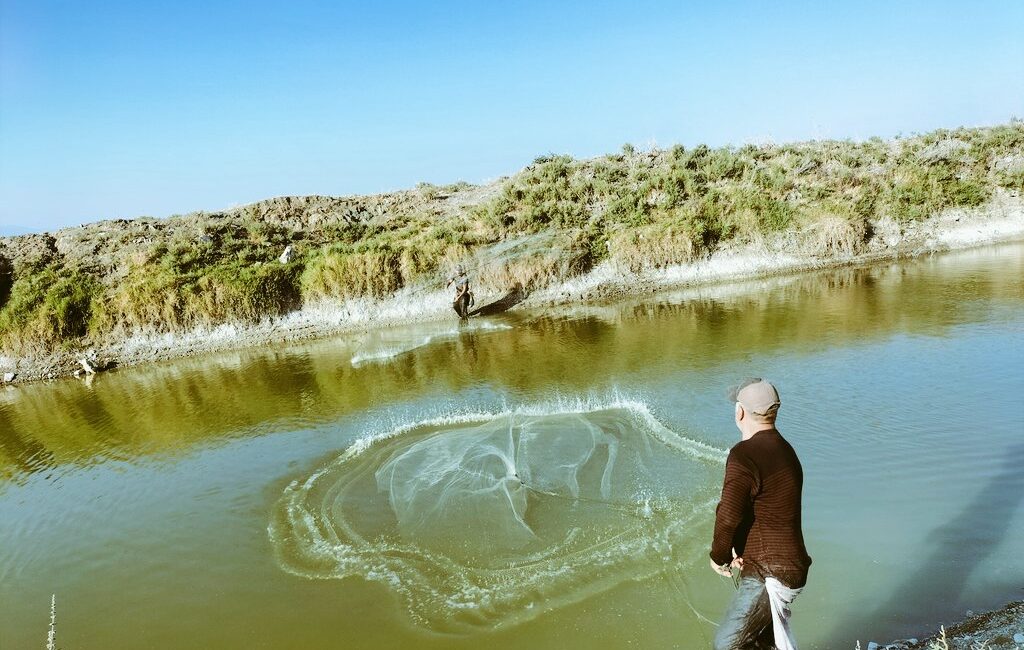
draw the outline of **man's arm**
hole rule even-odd
[[[749,505],[751,492],[754,481],[753,472],[731,451],[727,461],[721,498],[716,510],[716,517],[713,540],[710,555],[712,562],[720,566],[728,565],[733,559],[732,547],[735,533],[742,520]]]

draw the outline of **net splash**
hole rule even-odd
[[[424,421],[365,439],[304,479],[291,482],[276,505],[268,529],[279,565],[289,573],[314,579],[360,578],[385,584],[399,594],[413,620],[437,632],[464,633],[513,625],[607,590],[627,580],[644,580],[698,557],[725,455],[723,451],[673,432],[655,419],[643,403],[617,401],[568,407],[541,406]]]
[[[416,327],[398,328],[378,331],[370,333],[354,352],[351,358],[351,364],[354,368],[370,364],[389,362],[408,353],[433,344],[453,341],[464,335],[479,335],[503,331],[512,329],[510,325],[485,321],[474,321],[469,323],[453,324],[445,322],[424,324]]]

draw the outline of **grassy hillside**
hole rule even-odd
[[[254,321],[324,299],[385,296],[403,287],[435,286],[456,261],[466,261],[484,289],[503,290],[516,281],[532,289],[584,273],[607,259],[633,271],[694,261],[728,243],[748,241],[790,231],[806,253],[829,256],[858,253],[871,240],[875,223],[885,218],[905,225],[951,207],[980,206],[999,190],[1024,191],[1024,121],[989,128],[946,130],[896,140],[832,141],[717,148],[703,146],[641,152],[626,144],[621,152],[585,161],[557,155],[542,156],[517,174],[487,186],[421,186],[405,192],[365,197],[301,197],[272,199],[222,213],[198,213],[170,218],[105,221],[50,234],[0,238],[0,348],[8,354],[82,346],[94,339],[141,330],[172,331],[232,321]],[[276,260],[288,243],[294,246],[295,258],[284,265]]]

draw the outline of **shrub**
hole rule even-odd
[[[134,267],[118,286],[96,301],[91,329],[97,333],[141,329],[170,331],[231,321],[257,321],[264,317],[283,314],[301,305],[299,279],[303,264],[296,262],[283,265],[276,262],[250,265],[237,262],[223,262],[193,273],[181,274],[160,263],[148,263]]]
[[[47,289],[58,281],[58,276],[53,266],[45,266],[38,268],[31,268],[24,270],[15,276],[10,288],[8,300],[0,312],[0,332],[7,333],[24,327],[31,319],[38,306],[45,300]]]
[[[191,317],[195,322],[212,323],[234,320],[257,321],[266,316],[280,315],[301,306],[301,293],[298,282],[302,267],[297,264],[285,264],[271,263],[255,266],[220,266],[197,281],[191,294]]]
[[[362,248],[349,245],[336,245],[324,251],[310,262],[301,276],[302,296],[310,298],[335,297],[349,298],[367,296],[379,297],[395,291],[403,285],[400,271],[401,253],[388,245]]]
[[[569,156],[556,156],[528,168],[518,176],[507,182],[501,197],[493,211],[502,227],[521,232],[536,232],[546,227],[575,228],[582,227],[591,216],[591,201],[593,194],[592,178],[579,173],[580,169]]]
[[[92,275],[75,271],[61,278],[47,290],[43,303],[41,317],[51,322],[55,340],[83,337],[87,332],[92,314],[92,302],[101,289],[98,282]]]
[[[133,267],[125,279],[100,301],[94,317],[94,329],[99,332],[128,331],[144,328],[150,328],[162,331],[170,331],[187,325],[184,311],[186,279],[175,274],[173,270],[158,263],[148,262]]]
[[[887,199],[893,214],[898,219],[904,221],[920,220],[949,207],[971,207],[979,205],[989,198],[991,192],[982,181],[960,172],[951,164],[945,161],[926,166],[910,163],[900,166],[888,191]]]
[[[0,313],[0,337],[7,343],[30,339],[52,344],[86,335],[93,312],[93,303],[102,288],[94,276],[84,271],[76,269],[68,270],[51,264],[43,267],[30,267],[19,273],[11,285],[9,297]]]

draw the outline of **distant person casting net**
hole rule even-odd
[[[455,297],[453,303],[454,309],[463,320],[469,317],[469,309],[474,305],[475,301],[472,292],[470,291],[469,278],[464,265],[457,264],[454,275],[449,279],[446,286],[455,285]]]

